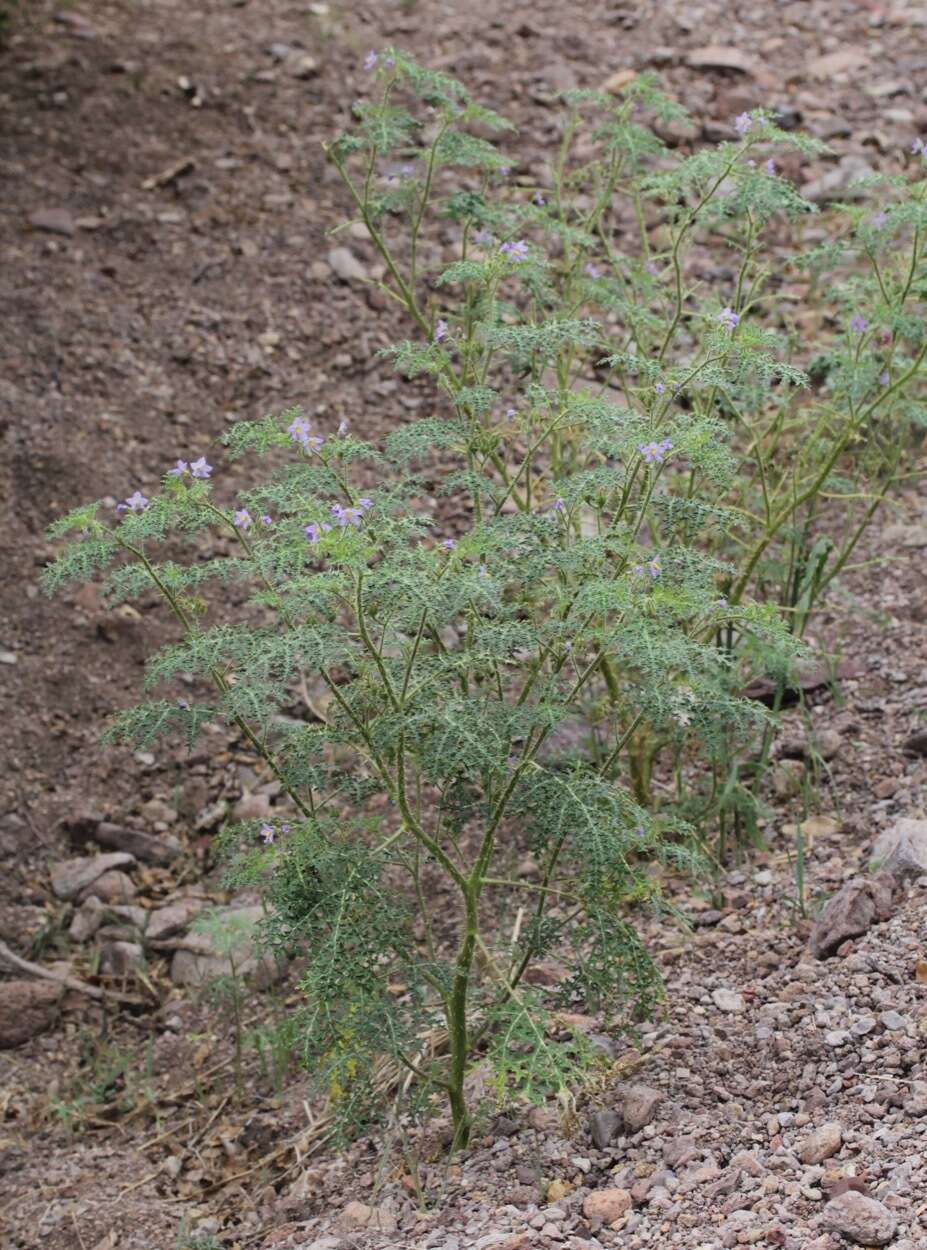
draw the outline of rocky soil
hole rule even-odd
[[[173,1247],[191,1232],[227,1246],[468,1250],[472,1247],[782,1247],[804,1250],[887,1244],[902,1250],[927,1246],[927,733],[927,490],[912,486],[885,516],[815,632],[840,678],[809,683],[806,710],[788,712],[777,745],[765,846],[726,873],[716,898],[694,899],[685,882],[666,882],[692,928],[641,919],[666,977],[666,1012],[636,1039],[610,1036],[601,1020],[577,1019],[613,1066],[574,1104],[495,1114],[467,1158],[445,1169],[432,1137],[363,1141],[344,1155],[317,1148],[302,1081],[253,1040],[287,1005],[288,971],[254,961],[241,1016],[250,1041],[236,1080],[232,1005],[206,992],[229,958],[195,922],[206,907],[231,911],[245,961],[257,900],[225,893],[215,879],[210,840],[228,813],[258,818],[280,808],[275,784],[233,734],[217,734],[194,753],[101,751],[98,732],[108,713],[135,700],[142,659],[170,630],[150,602],[110,613],[89,590],[50,605],[37,592],[48,520],[78,500],[148,488],[173,458],[203,454],[229,419],[299,402],[333,428],[343,416],[370,437],[417,413],[427,393],[398,381],[374,353],[398,334],[392,314],[363,282],[375,261],[358,232],[326,237],[345,209],[319,148],[368,81],[359,66],[367,49],[391,40],[462,76],[485,101],[521,123],[520,168],[535,169],[556,138],[555,93],[655,67],[713,140],[739,111],[765,103],[832,144],[832,157],[783,171],[823,206],[864,169],[901,169],[914,136],[927,134],[927,16],[916,3],[562,4],[294,4],[268,0],[129,6],[122,0],[59,9],[42,0],[20,9],[0,54],[0,142],[7,179],[0,216],[5,334],[0,342],[0,496],[2,500],[0,862],[0,1245],[96,1250]],[[809,813],[801,783],[812,751],[822,760]],[[795,821],[808,847],[804,881],[795,870]]]

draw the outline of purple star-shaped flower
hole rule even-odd
[[[592,261],[585,263],[584,271],[587,276],[592,279],[598,279],[601,275],[601,271]]]
[[[868,328],[868,323],[864,317],[860,314],[856,312],[850,320],[850,328],[852,332],[860,334],[864,332]]]
[[[304,527],[304,532],[309,542],[313,544],[318,542],[323,532],[329,532],[332,527],[325,523],[317,523],[313,522]]]
[[[272,826],[267,823],[263,823],[259,830],[259,834],[265,846],[272,844],[275,838],[275,832]]]
[[[655,557],[648,562],[647,569],[652,580],[654,580],[659,577],[662,571],[662,565],[659,557]]]
[[[769,175],[774,177],[777,173],[777,168],[773,158],[769,158],[765,164],[765,172]]]
[[[376,51],[370,50],[366,56],[363,63],[363,68],[368,72],[373,70],[376,66],[378,62],[378,55]]]
[[[374,501],[367,497],[363,497],[358,500],[358,506],[362,511],[366,511],[374,506]]]
[[[443,541],[442,545],[446,551],[451,551],[455,548],[456,544],[455,540],[452,538],[448,538]]]
[[[178,458],[173,469],[168,470],[168,476],[181,477],[189,470],[189,466],[187,462]]]
[[[253,520],[247,509],[241,509],[234,512],[233,517],[233,521],[236,528],[246,530],[252,526]]]
[[[665,392],[666,388],[664,383],[660,381],[657,381],[654,386],[654,389],[657,394],[662,394]]]
[[[664,459],[666,454],[673,448],[673,442],[669,439],[665,439],[658,443],[654,441],[639,446],[638,450],[646,464],[661,463]]]
[[[129,510],[135,513],[143,512],[149,505],[149,499],[143,495],[140,491],[137,490],[125,500],[123,510]]]
[[[200,479],[207,479],[211,476],[212,470],[212,466],[207,463],[205,457],[201,457],[190,464],[190,470],[193,477]]]
[[[528,249],[525,240],[519,240],[514,242],[506,242],[501,245],[500,251],[514,261],[519,262],[528,258]]]
[[[273,519],[269,514],[265,514],[261,516],[260,521],[261,525],[267,527],[273,525]]]
[[[546,202],[543,193],[538,189],[533,196],[533,202],[538,206],[544,206]]]
[[[736,117],[734,123],[735,130],[741,137],[745,137],[750,130],[753,124],[753,119],[748,112],[743,112]]]
[[[924,155],[927,149],[923,140],[919,137],[915,137],[912,142],[910,150],[912,154],[918,155],[916,154]]]
[[[435,326],[434,335],[434,342],[439,343],[446,337],[448,327],[446,321],[440,319]]]
[[[718,315],[718,320],[728,332],[733,332],[734,328],[738,325],[740,318],[729,306],[723,309]]]

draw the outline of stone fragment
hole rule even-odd
[[[52,889],[56,897],[65,900],[72,899],[109,871],[133,864],[135,860],[133,855],[121,852],[69,859],[51,865],[50,872]]]
[[[83,903],[73,916],[69,929],[69,935],[73,941],[82,943],[90,939],[97,931],[103,922],[106,909],[101,901],[95,895],[91,895]]]
[[[884,870],[899,879],[927,874],[927,819],[901,818],[890,828],[881,833],[874,843],[869,862],[871,868]]]
[[[84,889],[78,896],[78,901],[82,902],[91,895],[98,897],[103,903],[122,904],[126,903],[136,895],[136,888],[130,877],[116,868],[105,873]]]
[[[589,1219],[596,1219],[607,1225],[611,1225],[629,1210],[632,1204],[632,1195],[627,1189],[620,1188],[597,1189],[588,1194],[583,1203],[583,1214]]]
[[[171,964],[171,979],[177,985],[199,986],[217,977],[231,975],[234,966],[234,974],[251,979],[261,989],[279,979],[282,970],[270,955],[260,957],[254,948],[254,929],[265,913],[261,906],[218,909],[211,917],[208,928],[190,934],[184,941],[184,947],[176,950]]]
[[[808,1165],[819,1164],[839,1152],[843,1142],[842,1127],[838,1122],[828,1122],[816,1129],[804,1139],[799,1148],[799,1156],[802,1162]]]
[[[45,1031],[54,1023],[57,1005],[63,991],[62,986],[48,981],[30,980],[9,980],[0,982],[0,1049],[10,1049],[18,1046]]]
[[[347,1229],[358,1228],[365,1228],[369,1225],[375,1210],[369,1205],[353,1199],[344,1207],[338,1218],[339,1225]]]
[[[638,1132],[652,1120],[657,1107],[663,1098],[663,1092],[643,1084],[634,1084],[627,1087],[623,1094],[621,1108],[625,1130],[630,1133]]]
[[[590,1132],[593,1142],[599,1150],[604,1150],[618,1134],[622,1123],[622,1118],[615,1110],[605,1109],[594,1113],[590,1120]]]
[[[849,153],[842,157],[836,166],[801,186],[801,192],[804,198],[816,203],[861,199],[867,193],[865,188],[859,184],[860,180],[873,173],[872,168],[862,157]]]
[[[807,63],[807,70],[811,77],[822,79],[829,79],[837,74],[850,73],[863,67],[869,63],[869,53],[862,48],[850,47],[845,47],[812,59]]]
[[[38,209],[29,215],[28,222],[33,229],[62,235],[69,237],[74,235],[76,228],[74,218],[68,210],[60,208]]]
[[[832,1199],[826,1206],[822,1214],[822,1221],[825,1227],[862,1246],[882,1246],[888,1244],[894,1236],[897,1226],[896,1216],[883,1203],[854,1191],[847,1191]]]
[[[810,939],[811,952],[821,960],[833,954],[841,944],[849,938],[861,936],[878,920],[885,920],[891,912],[892,889],[890,880],[884,873],[872,878],[852,878],[826,903],[813,927]]]
[[[262,820],[266,819],[270,813],[270,797],[266,794],[246,792],[233,807],[232,818],[237,821]]]
[[[615,72],[603,83],[603,90],[611,94],[616,95],[620,94],[624,87],[634,81],[637,76],[637,71],[626,67]]]
[[[185,899],[148,912],[148,920],[144,930],[146,941],[162,941],[183,932],[203,907],[203,903],[196,899]]]
[[[126,852],[143,862],[160,865],[166,865],[180,853],[180,847],[173,839],[169,841],[144,832],[132,830],[106,822],[100,822],[94,834],[94,841],[113,850]]]
[[[923,756],[927,756],[927,731],[919,731],[909,736],[905,741],[904,748],[905,752],[912,755]]]
[[[717,69],[730,70],[745,74],[752,74],[756,66],[753,58],[736,47],[712,44],[697,48],[686,55],[686,62],[690,68],[710,70]]]
[[[366,270],[360,261],[351,250],[345,247],[338,247],[329,251],[327,259],[332,270],[338,278],[345,282],[366,280],[367,276]]]
[[[743,996],[738,992],[725,988],[720,988],[713,991],[711,995],[712,1000],[719,1009],[727,1013],[740,1013],[744,1011],[746,1006]]]
[[[100,963],[101,972],[106,975],[122,978],[130,976],[134,969],[144,966],[144,955],[142,947],[138,943],[122,940],[107,943],[102,947]]]

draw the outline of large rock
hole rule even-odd
[[[894,1236],[897,1225],[896,1216],[887,1207],[877,1200],[851,1190],[834,1197],[825,1207],[822,1216],[824,1226],[860,1245],[869,1246],[882,1246],[888,1244]]]
[[[870,867],[881,869],[899,879],[909,876],[919,876],[927,874],[927,820],[907,818],[901,818],[889,829],[880,834],[873,847],[870,857]]]
[[[135,969],[144,966],[144,953],[142,947],[133,941],[118,940],[107,943],[102,949],[100,966],[102,974],[124,979],[130,975]]]
[[[134,855],[123,852],[68,859],[51,865],[50,872],[52,890],[58,899],[69,900],[75,897],[109,871],[133,864],[135,860]]]
[[[657,1107],[663,1098],[663,1092],[643,1084],[632,1084],[625,1089],[622,1096],[621,1109],[626,1133],[637,1133],[652,1120]]]
[[[843,1143],[842,1126],[836,1122],[828,1122],[816,1129],[803,1140],[799,1149],[799,1156],[802,1162],[809,1166],[819,1164],[831,1157],[839,1151]]]
[[[191,898],[174,902],[150,912],[145,930],[146,941],[162,941],[173,937],[187,929],[192,921],[205,905],[201,900]]]
[[[85,900],[73,916],[69,929],[69,935],[73,941],[83,943],[93,937],[104,921],[106,909],[100,899],[92,895]]]
[[[94,834],[95,841],[114,850],[126,852],[143,862],[160,865],[166,865],[180,853],[180,845],[172,839],[163,839],[149,834],[102,821],[97,827]]]
[[[596,1189],[587,1195],[583,1204],[583,1212],[587,1219],[596,1219],[607,1225],[611,1225],[627,1212],[632,1204],[632,1195],[627,1189],[619,1188]]]
[[[177,985],[200,986],[219,977],[234,975],[250,978],[259,988],[264,988],[279,978],[281,970],[274,959],[255,950],[254,929],[266,914],[260,905],[247,907],[219,909],[211,915],[200,931],[189,934],[183,941],[183,946],[175,952],[171,967],[171,979]]]
[[[367,271],[355,254],[346,247],[336,247],[329,252],[327,257],[329,265],[337,277],[344,282],[357,281],[364,281],[367,277]]]
[[[843,942],[850,938],[861,936],[877,921],[886,920],[891,913],[892,883],[886,873],[870,878],[851,878],[824,906],[812,930],[810,942],[812,952],[819,960],[832,955]]]
[[[47,981],[12,980],[0,982],[0,1049],[9,1049],[20,1045],[48,1029],[54,1023],[58,1002],[63,992],[63,986]]]
[[[112,904],[126,904],[136,895],[136,887],[128,874],[112,868],[83,889],[78,896],[78,901],[82,903],[90,896],[95,896],[105,903]]]

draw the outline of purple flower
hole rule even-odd
[[[727,331],[732,333],[735,327],[738,325],[740,318],[728,305],[718,315],[718,320]]]
[[[234,525],[238,528],[246,530],[252,526],[253,520],[249,512],[245,509],[234,511],[233,518]]]
[[[910,150],[912,154],[918,154],[925,155],[925,143],[921,138],[915,137],[912,142]]]
[[[260,521],[261,525],[267,527],[273,525],[273,519],[269,514],[265,514],[261,516]]]
[[[665,439],[658,443],[654,441],[639,446],[638,450],[647,464],[662,463],[665,456],[673,447],[673,442],[669,439]]]
[[[212,470],[212,466],[207,463],[205,457],[201,457],[190,464],[190,470],[193,477],[200,479],[207,479],[211,476]]]
[[[292,441],[305,444],[306,439],[309,437],[310,423],[307,419],[301,416],[296,416],[287,428],[287,433],[289,434]]]
[[[505,165],[499,167],[498,171],[501,176],[506,177],[510,174],[511,170],[510,166]]]
[[[484,248],[492,246],[494,242],[494,235],[488,230],[484,228],[474,232],[473,239],[476,244]]]
[[[722,596],[717,601],[717,606],[723,609],[728,607],[728,601],[726,597]]]
[[[752,127],[753,121],[751,115],[747,112],[743,112],[735,118],[734,125],[736,131],[741,137],[745,137]]]
[[[485,564],[480,563],[478,570],[478,576],[481,578],[488,578],[488,572]]]
[[[507,242],[501,245],[500,251],[514,261],[520,262],[528,257],[528,250],[526,242],[523,239],[515,242]]]
[[[663,394],[666,389],[664,382],[659,381],[654,384],[654,389],[657,394]]]
[[[533,202],[538,206],[544,206],[546,202],[543,193],[538,189],[533,196]]]
[[[506,418],[511,419],[515,418],[517,415],[517,410],[512,407],[507,409],[505,414]]]
[[[571,641],[564,641],[563,648],[564,652],[568,653],[572,651],[573,645]]]
[[[337,435],[340,437],[346,436],[348,432],[348,423],[346,420],[342,420],[339,424],[337,431]]]
[[[368,53],[363,62],[363,68],[368,72],[373,70],[376,66],[378,62],[378,56],[376,51],[372,50],[368,52]]]
[[[594,279],[598,279],[601,275],[601,270],[591,261],[585,264],[584,271],[589,278]]]
[[[168,476],[180,477],[189,470],[189,466],[186,461],[179,459],[175,462],[175,467],[168,471]]]
[[[557,498],[553,505],[551,510],[557,512],[566,512],[566,506],[565,501],[561,498]]]
[[[265,846],[272,844],[274,842],[275,834],[273,827],[267,823],[263,823],[259,830],[259,834]]]
[[[865,318],[860,313],[855,313],[850,321],[850,329],[855,333],[863,333],[867,328],[868,324]]]
[[[325,523],[318,524],[314,522],[304,526],[304,532],[309,542],[313,544],[318,542],[323,532],[329,532],[332,527]]]
[[[448,327],[446,321],[442,320],[439,320],[436,325],[434,332],[434,341],[440,343],[446,336]]]
[[[878,378],[880,385],[885,386],[889,385],[890,377],[888,371],[883,371]]]
[[[331,514],[335,519],[336,523],[343,529],[350,524],[358,528],[360,527],[363,513],[360,508],[352,507],[345,508],[339,504],[334,504],[331,509]]]
[[[884,226],[888,219],[888,214],[883,210],[878,213],[870,219],[870,224],[877,228]]]
[[[650,575],[651,579],[655,580],[659,577],[662,571],[662,565],[659,557],[655,557],[647,563],[647,569]]]
[[[442,545],[446,551],[452,551],[456,546],[456,541],[452,538],[448,538],[443,541]]]
[[[367,497],[361,497],[358,502],[358,506],[362,511],[366,511],[374,506],[374,501]]]
[[[117,511],[124,511],[129,510],[136,514],[143,511],[149,506],[149,499],[143,495],[140,491],[136,490],[132,495],[127,498],[123,504],[117,506]]]
[[[773,176],[777,175],[777,168],[773,158],[769,158],[766,162],[765,166],[765,170],[768,175]]]

